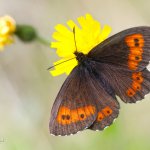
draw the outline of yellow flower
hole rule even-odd
[[[78,62],[75,58],[74,52],[76,51],[75,42],[76,40],[77,50],[78,52],[82,52],[84,54],[88,54],[90,50],[100,43],[106,39],[111,31],[111,27],[107,25],[104,26],[103,29],[101,28],[100,23],[96,20],[94,20],[92,16],[90,14],[86,14],[86,17],[82,16],[78,18],[77,19],[80,26],[79,27],[71,20],[68,21],[67,24],[68,25],[70,29],[69,29],[65,26],[61,24],[59,24],[55,26],[56,32],[54,32],[52,36],[56,41],[51,43],[51,47],[57,49],[56,52],[61,59],[53,64],[56,65],[54,70],[50,71],[50,73],[54,76],[56,76],[65,73],[68,75],[77,64],[78,66]],[[73,28],[75,28],[75,39],[74,41],[74,37]]]
[[[4,46],[13,42],[13,37],[12,37],[16,29],[16,25],[14,19],[9,16],[2,16],[4,17],[0,17],[0,49],[1,51]]]

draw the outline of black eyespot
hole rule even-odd
[[[102,120],[102,117],[99,117],[99,120]]]
[[[137,80],[140,80],[140,77],[136,77]]]
[[[68,121],[70,119],[70,115],[67,115],[66,118]]]
[[[84,118],[84,114],[81,114],[80,117],[83,118]]]
[[[64,115],[61,116],[64,121],[66,117],[65,115]]]
[[[135,45],[137,48],[139,45],[139,39],[134,39]]]
[[[139,43],[135,43],[135,46],[138,47],[139,47]]]
[[[140,59],[139,56],[136,56],[135,59],[138,60]]]
[[[136,43],[140,42],[139,41],[139,39],[135,38],[134,41]]]
[[[110,114],[110,111],[108,109],[107,114]]]

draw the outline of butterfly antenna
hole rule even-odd
[[[48,68],[46,69],[49,70],[55,67],[56,66],[57,66],[63,63],[71,60],[77,58],[75,57],[70,59],[69,59],[65,61],[59,63],[55,65]]]
[[[46,69],[49,70],[55,67],[56,66],[57,66],[63,63],[71,60],[77,58],[76,57],[72,58],[57,64]],[[77,52],[77,46],[76,42],[75,29],[75,25],[73,28],[74,41],[75,43],[75,48],[76,48],[75,52]]]
[[[76,51],[74,52],[77,52],[77,46],[76,42],[75,29],[75,25],[73,28],[73,32],[75,45]]]

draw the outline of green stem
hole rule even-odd
[[[38,42],[46,46],[50,46],[50,41],[47,40],[39,36],[37,36],[36,39]]]

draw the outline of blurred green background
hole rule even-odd
[[[89,130],[81,132],[73,136],[65,137],[55,137],[50,135],[48,127],[50,115],[50,111],[55,98],[60,88],[66,77],[65,75],[56,77],[52,77],[46,69],[55,61],[58,59],[54,50],[45,45],[35,42],[29,44],[25,44],[16,39],[15,44],[7,47],[4,52],[0,52],[0,142],[0,150],[71,150],[131,150],[150,150],[150,95],[146,96],[146,99],[136,104],[125,104],[120,101],[121,107],[119,118],[115,122],[113,125],[102,132],[94,132]],[[103,24],[107,24],[111,25],[113,29],[112,34],[133,26],[150,25],[150,1],[146,0],[0,0],[0,16],[7,14],[12,16],[16,19],[17,23],[33,25],[38,31],[40,35],[46,39],[51,40],[51,35],[54,30],[54,26],[59,23],[65,23],[69,19],[75,19],[80,16],[89,13]]]

